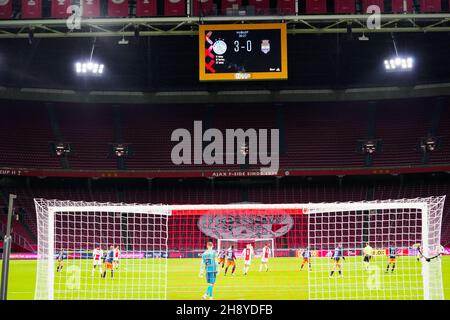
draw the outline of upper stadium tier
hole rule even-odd
[[[270,175],[287,176],[336,175],[423,172],[450,172],[450,101],[448,97],[425,98],[370,101],[324,102],[229,104],[167,104],[163,105],[68,103],[64,102],[0,101],[0,167],[2,175],[96,177],[208,177],[233,176],[232,172],[258,173],[262,162],[252,164],[248,158],[245,163],[221,164],[194,163],[193,146],[190,163],[176,164],[171,154],[179,141],[172,141],[172,134],[178,129],[184,129],[192,134],[192,146],[194,142],[194,121],[200,122],[203,134],[208,128],[215,128],[225,135],[227,129],[256,129],[279,129],[279,168]],[[235,150],[243,151],[236,140]],[[225,153],[222,158],[225,163]]]

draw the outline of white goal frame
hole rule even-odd
[[[168,206],[159,205],[141,204],[107,203],[77,201],[63,200],[49,200],[38,198],[34,200],[37,215],[38,247],[38,255],[36,279],[35,294],[35,300],[54,300],[55,256],[54,244],[55,234],[55,213],[91,212],[114,213],[130,213],[154,215],[169,216],[170,212]],[[167,283],[167,262],[165,268],[165,283]],[[166,258],[168,253],[167,244],[167,236],[165,240],[166,254]]]
[[[35,202],[38,221],[38,256],[36,284],[36,299],[53,299],[54,267],[54,243],[49,239],[54,239],[54,213],[69,212],[85,212],[89,211],[100,212],[123,212],[164,215],[169,216],[174,210],[181,211],[224,210],[233,209],[245,211],[247,209],[287,209],[302,210],[304,215],[308,215],[308,226],[312,215],[333,212],[341,213],[359,211],[409,209],[420,210],[421,218],[421,244],[424,256],[428,257],[431,249],[440,245],[441,235],[442,213],[446,196],[433,197],[408,199],[331,203],[318,203],[262,204],[235,204],[203,205],[163,205],[84,202],[36,199]],[[423,300],[439,300],[444,299],[441,259],[435,259],[428,263],[422,261]],[[234,241],[243,239],[229,239]],[[167,276],[167,263],[166,265],[166,278]]]

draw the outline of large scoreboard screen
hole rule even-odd
[[[200,25],[199,30],[199,76],[201,81],[234,80],[260,80],[287,79],[287,48],[286,25],[282,23],[269,23],[267,24],[238,24],[216,25]]]

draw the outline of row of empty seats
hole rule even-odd
[[[299,1],[297,5],[295,0],[277,0],[276,4],[269,0],[193,0],[189,3],[193,6],[191,11],[193,16],[212,15],[237,15],[244,6],[248,9],[245,14],[252,14],[266,15],[271,13],[287,15],[292,15],[297,13],[316,14],[325,14],[330,12],[330,3],[334,14],[355,14],[358,8],[365,13],[370,6],[377,5],[382,12],[389,12],[398,13],[418,11],[424,13],[442,12],[446,10],[445,6],[447,2],[439,0],[421,0],[416,8],[413,0],[335,0],[327,4],[327,0],[311,0]],[[72,4],[81,5],[81,15],[88,18],[105,16],[110,17],[126,17],[130,16],[145,17],[157,16],[161,14],[165,16],[184,16],[188,14],[187,8],[188,0],[141,0],[131,1],[125,0],[119,3],[110,0],[106,3],[99,0],[82,0],[78,1],[64,0],[52,0],[49,13],[51,18],[66,18],[75,11],[70,7]],[[43,0],[22,0],[21,2],[3,1],[0,5],[0,19],[10,19],[17,15],[23,19],[37,19],[45,17],[44,12],[45,4]],[[161,11],[157,10],[161,6]]]
[[[124,105],[120,106],[85,104],[55,103],[49,108],[40,103],[1,101],[0,114],[9,116],[0,117],[0,136],[7,137],[0,140],[0,167],[11,168],[93,170],[189,170],[234,169],[241,167],[235,158],[234,164],[225,164],[225,152],[222,156],[223,164],[210,165],[194,163],[194,157],[191,153],[190,162],[179,165],[172,163],[172,150],[180,141],[172,139],[172,133],[179,128],[188,130],[192,137],[190,146],[194,145],[194,121],[201,121],[203,132],[209,128],[219,129],[224,135],[224,150],[226,129],[267,129],[269,138],[272,129],[279,129],[280,170],[315,168],[360,168],[366,166],[365,157],[359,147],[360,141],[367,139],[380,139],[381,147],[372,156],[373,167],[382,167],[445,164],[450,164],[450,103],[449,99],[424,98],[380,101],[370,107],[367,102],[303,103],[291,103],[280,106],[267,104],[203,105]],[[419,147],[421,139],[430,135],[440,140],[435,150],[428,153],[426,162]],[[67,168],[52,148],[52,141],[70,144],[71,150],[67,157]],[[124,167],[120,168],[112,146],[119,143],[126,145],[130,153],[123,158]],[[259,168],[259,164],[249,166],[249,168]],[[237,151],[243,146],[236,146]]]

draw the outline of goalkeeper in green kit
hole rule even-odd
[[[213,291],[214,285],[216,281],[216,276],[218,271],[217,254],[215,250],[213,250],[213,244],[211,241],[207,243],[207,249],[202,255],[202,259],[200,273],[201,278],[204,272],[206,272],[206,279],[208,286],[204,295],[203,294],[203,299],[209,298],[211,301],[213,298]]]

